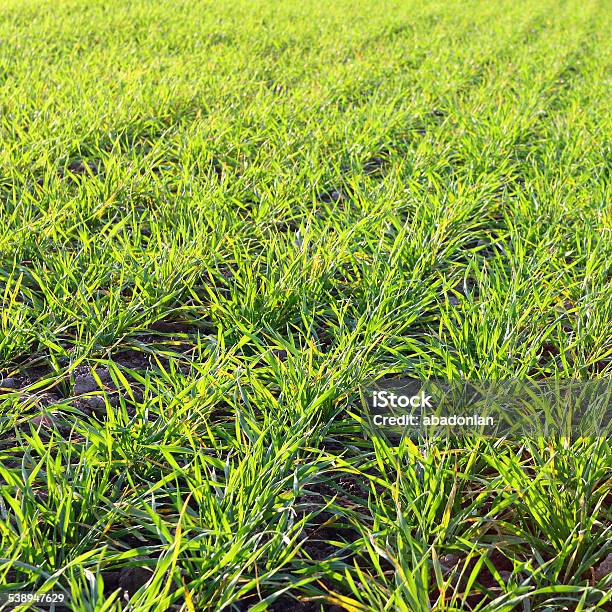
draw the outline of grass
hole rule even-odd
[[[609,8],[602,0],[384,2],[267,2],[0,0],[0,388],[0,591],[63,592],[73,610],[557,610],[606,610],[612,605],[610,484],[612,451],[609,440],[389,440],[366,435],[360,423],[360,391],[374,380],[399,375],[416,379],[603,378],[612,375],[609,54]]]

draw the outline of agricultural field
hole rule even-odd
[[[612,448],[608,436],[555,438],[373,436],[364,425],[364,392],[378,380],[607,380],[612,374],[612,218],[610,170],[610,5],[603,0],[426,0],[221,0],[0,0],[0,609],[50,609],[84,611],[407,611],[612,610]]]

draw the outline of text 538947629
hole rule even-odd
[[[49,607],[52,609],[56,606],[62,606],[66,601],[66,597],[65,593],[57,592],[48,592],[42,593],[22,591],[14,591],[16,592],[0,593],[0,609],[10,609],[22,605],[34,605],[42,607]]]

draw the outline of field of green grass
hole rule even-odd
[[[612,447],[609,439],[388,439],[367,434],[363,426],[363,388],[382,378],[497,380],[558,378],[585,380],[612,376],[612,191],[610,179],[610,5],[604,0],[445,1],[185,0],[0,0],[0,607],[12,592],[54,592],[74,611],[240,611],[611,610],[612,606]]]

